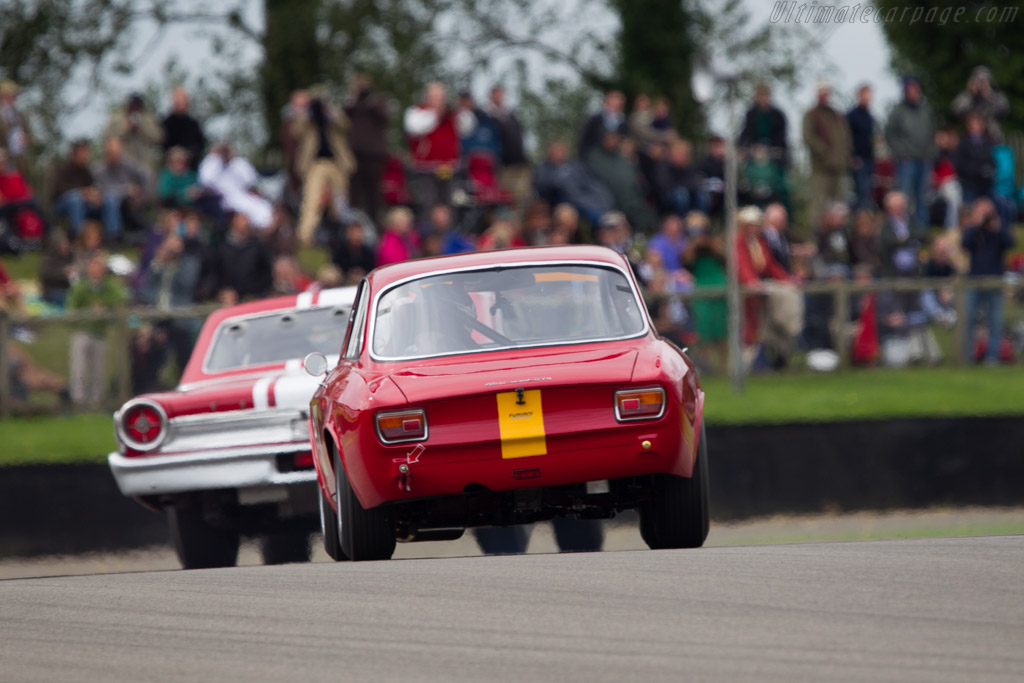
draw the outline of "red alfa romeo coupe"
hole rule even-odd
[[[627,260],[604,247],[568,246],[475,253],[401,263],[376,269],[359,286],[340,357],[310,401],[310,434],[321,493],[320,514],[326,552],[336,560],[377,560],[391,558],[397,541],[456,539],[469,527],[510,526],[560,518],[604,519],[626,509],[638,509],[642,537],[651,549],[701,547],[709,529],[707,447],[702,417],[704,397],[689,357],[655,332]],[[310,354],[305,361],[307,372],[319,377],[330,365],[320,354]]]

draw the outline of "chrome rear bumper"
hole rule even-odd
[[[108,463],[120,490],[125,496],[140,496],[220,489],[298,485],[316,482],[316,472],[312,469],[281,473],[277,467],[277,456],[310,450],[309,441],[273,445],[242,446],[174,455],[159,455],[127,457],[117,452],[108,454]]]

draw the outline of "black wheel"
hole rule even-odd
[[[340,544],[337,515],[330,505],[322,491],[321,490],[319,498],[319,506],[322,536],[325,550],[329,557],[336,561],[347,561],[348,557],[342,552]]]
[[[171,535],[180,563],[184,569],[193,569],[235,566],[241,541],[237,532],[213,526],[204,517],[201,507],[182,507],[172,506],[167,508],[167,512]]]
[[[532,531],[532,525],[516,525],[518,526],[474,528],[473,533],[482,552],[491,555],[520,554],[526,551]]]
[[[394,552],[396,544],[395,529],[387,506],[380,506],[367,510],[362,506],[348,482],[342,463],[336,452],[334,461],[338,501],[338,510],[337,521],[339,532],[340,546],[342,553],[352,561],[369,561],[390,559]]]
[[[261,535],[261,552],[265,564],[270,565],[309,562],[311,555],[310,537],[308,533],[291,531],[292,532],[274,532]]]
[[[650,549],[696,548],[703,545],[709,530],[709,492],[706,431],[702,422],[696,461],[692,478],[688,478],[667,474],[656,474],[651,477],[651,500],[640,508],[640,530],[642,538]]]
[[[602,520],[584,519],[577,519],[571,518],[556,518],[552,520],[552,526],[559,549],[563,552],[597,552],[602,549],[605,535]]]

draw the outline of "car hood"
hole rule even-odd
[[[568,350],[564,347],[549,350],[535,349],[445,358],[443,362],[425,363],[406,367],[389,375],[411,404],[450,397],[492,393],[511,390],[518,387],[543,389],[549,386],[577,386],[591,384],[626,383],[630,381],[637,354],[634,348],[593,347]]]

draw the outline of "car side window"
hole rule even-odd
[[[351,360],[357,360],[361,353],[367,309],[368,288],[364,279],[360,284],[355,303],[353,307],[350,319],[349,331],[344,352],[344,358]]]

